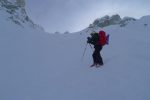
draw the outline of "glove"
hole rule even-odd
[[[87,37],[87,43],[90,43],[91,39],[90,37]]]

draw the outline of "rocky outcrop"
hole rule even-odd
[[[90,25],[91,28],[91,26],[95,27],[93,26],[100,27],[104,27],[112,25],[120,25],[121,27],[125,26],[131,21],[136,21],[136,19],[134,18],[129,17],[125,17],[122,19],[117,13],[116,15],[110,16],[107,15],[101,18],[96,19],[93,23],[93,24]]]
[[[7,19],[14,22],[16,24],[21,26],[22,27],[28,26],[30,27],[34,27],[32,28],[43,30],[43,28],[36,24],[34,24],[34,23],[28,16],[25,9],[25,0],[0,0],[0,10],[2,10],[6,12],[7,14],[8,12],[8,17]]]

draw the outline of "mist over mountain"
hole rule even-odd
[[[37,29],[44,30],[44,28],[39,25],[35,24],[29,17],[26,12],[25,5],[25,0],[0,0],[0,13],[2,13],[1,15],[5,16],[3,18],[3,19],[11,21],[18,25],[22,27],[27,27],[25,26],[31,27]],[[111,25],[119,25],[120,27],[124,27],[129,24],[128,23],[137,21],[140,19],[136,19],[131,17],[127,17],[121,18],[119,14],[116,14],[111,16],[107,15],[106,15],[103,17],[95,19],[92,24],[89,25],[89,28],[95,28],[99,27],[103,28]],[[55,34],[62,34],[61,32],[57,32],[56,30]],[[69,33],[67,30],[65,33],[64,31],[64,34]]]

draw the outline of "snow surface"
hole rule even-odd
[[[4,15],[0,17],[0,100],[150,100],[150,39],[150,16],[146,16],[139,20],[134,22],[129,23],[126,27],[112,26],[107,27],[103,29],[110,35],[110,42],[109,46],[105,46],[102,51],[102,56],[104,61],[104,65],[100,68],[91,68],[89,67],[92,62],[92,53],[93,51],[88,44],[85,54],[84,59],[82,59],[83,52],[86,45],[86,38],[90,35],[86,33],[88,29],[72,34],[49,34],[32,28],[26,27],[23,28],[15,24],[11,21],[7,20],[3,20]],[[147,26],[143,26],[146,22]]]

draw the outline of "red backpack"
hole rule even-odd
[[[101,31],[97,34],[99,34],[99,41],[96,43],[99,45],[105,46],[103,45],[108,44],[108,37],[110,37],[105,35],[107,34],[103,31]]]

